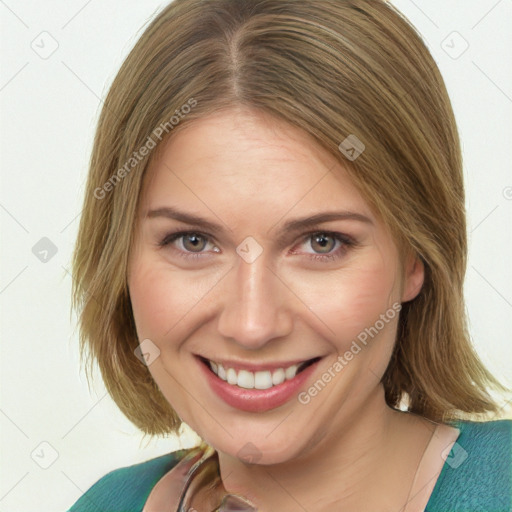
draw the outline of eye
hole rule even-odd
[[[203,250],[207,247],[211,240],[209,236],[198,232],[177,232],[166,236],[159,244],[160,247],[168,246],[177,241],[181,242],[176,249],[179,255],[185,258],[199,258],[203,254]],[[221,252],[218,248],[212,244],[214,252]]]
[[[335,232],[322,232],[309,233],[303,240],[302,244],[310,244],[310,246],[314,252],[313,253],[306,251],[311,259],[319,261],[331,261],[341,258],[347,251],[350,247],[356,245],[354,240],[343,234]],[[292,252],[296,255],[296,250]]]
[[[356,241],[344,234],[332,232],[310,232],[302,238],[301,246],[309,243],[314,252],[304,251],[309,259],[326,262],[335,260],[343,257],[349,248],[356,245]],[[206,256],[208,246],[211,245],[211,251],[219,253],[221,249],[214,245],[210,236],[199,232],[185,232],[184,231],[169,234],[158,244],[160,247],[173,246],[179,256],[188,259],[197,259]],[[292,254],[302,254],[293,249]]]

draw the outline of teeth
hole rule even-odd
[[[262,390],[267,389],[273,386],[272,377],[272,373],[269,371],[259,371],[255,373],[254,388]]]
[[[237,374],[235,370],[231,368],[229,368],[226,373],[227,377],[227,382],[232,385],[236,385],[237,383]]]
[[[277,385],[280,384],[286,380],[286,376],[285,371],[281,368],[273,372],[272,377],[272,381],[273,385]]]
[[[221,363],[217,363],[213,361],[209,361],[210,368],[217,376],[231,385],[235,385],[247,389],[259,389],[264,390],[280,384],[295,377],[300,366],[296,364],[285,369],[281,368],[272,371],[262,371],[252,372],[245,370],[236,371],[232,368],[225,369]]]
[[[297,373],[298,365],[293,365],[285,370],[285,376],[287,380],[292,379],[296,374]]]
[[[254,389],[255,377],[254,373],[244,370],[240,370],[238,373],[238,377],[236,385],[248,389]]]

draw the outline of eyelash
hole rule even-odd
[[[311,239],[315,235],[323,235],[333,238],[343,244],[335,251],[327,254],[314,254],[308,253],[308,257],[315,261],[327,262],[336,260],[342,257],[348,249],[357,245],[353,239],[341,233],[325,231],[314,231],[304,234],[301,240],[303,243]],[[165,236],[163,240],[158,243],[159,248],[168,246],[180,238],[190,235],[198,235],[203,238],[208,242],[213,242],[210,236],[197,231],[177,231],[179,232],[170,233]],[[203,257],[203,252],[197,253],[185,252],[176,248],[180,257],[194,260]]]

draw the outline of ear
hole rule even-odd
[[[407,259],[404,278],[402,296],[402,302],[407,302],[413,300],[420,292],[424,282],[424,264],[421,258],[416,255],[410,255]]]

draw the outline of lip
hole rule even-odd
[[[248,412],[265,412],[276,408],[288,402],[292,397],[297,395],[300,389],[316,369],[318,364],[323,358],[322,357],[299,373],[292,379],[286,380],[282,383],[265,390],[250,389],[246,389],[231,385],[221,379],[211,371],[211,369],[198,357],[196,357],[198,364],[206,378],[211,389],[225,402],[229,405],[237,409]]]

